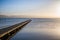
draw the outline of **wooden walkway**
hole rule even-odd
[[[26,21],[16,24],[6,28],[0,29],[0,40],[8,40],[12,37],[20,30],[32,20],[26,20]]]

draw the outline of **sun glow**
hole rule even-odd
[[[60,18],[60,4],[59,2],[56,8],[56,16]]]

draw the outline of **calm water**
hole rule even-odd
[[[33,18],[31,22],[27,25],[20,31],[12,38],[9,40],[60,40],[60,19],[46,18],[34,18],[36,19]],[[2,29],[2,28],[10,26],[23,21],[28,20],[25,18],[2,18],[4,19],[0,18],[0,29]]]

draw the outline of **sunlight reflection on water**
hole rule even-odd
[[[36,19],[36,20],[35,19],[32,19],[32,22],[28,24],[27,26],[23,28],[20,32],[18,32],[18,34],[15,35],[11,40],[12,40],[14,39],[15,40],[16,39],[16,40],[19,39],[19,40],[60,40],[60,22],[54,21],[51,19],[51,20],[48,19],[47,21],[46,19],[42,19],[42,20],[39,19]],[[44,20],[42,21],[42,20]]]
[[[56,19],[46,18],[38,18],[40,19],[36,18],[35,19],[33,18],[31,22],[27,25],[20,31],[12,38],[9,40],[60,40],[60,19]],[[15,18],[11,19],[6,19],[0,20],[0,24],[0,28],[4,28],[2,27],[1,26],[3,26],[4,23],[4,27],[8,25],[9,26],[14,24],[19,23],[25,20],[28,20],[26,19],[22,19],[24,18],[20,19],[19,18],[17,19],[18,18]]]

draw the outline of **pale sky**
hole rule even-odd
[[[60,18],[60,0],[0,0],[0,15],[21,15],[34,17],[41,18],[41,17],[46,18],[44,17],[49,18],[51,18],[49,17],[54,18]]]

